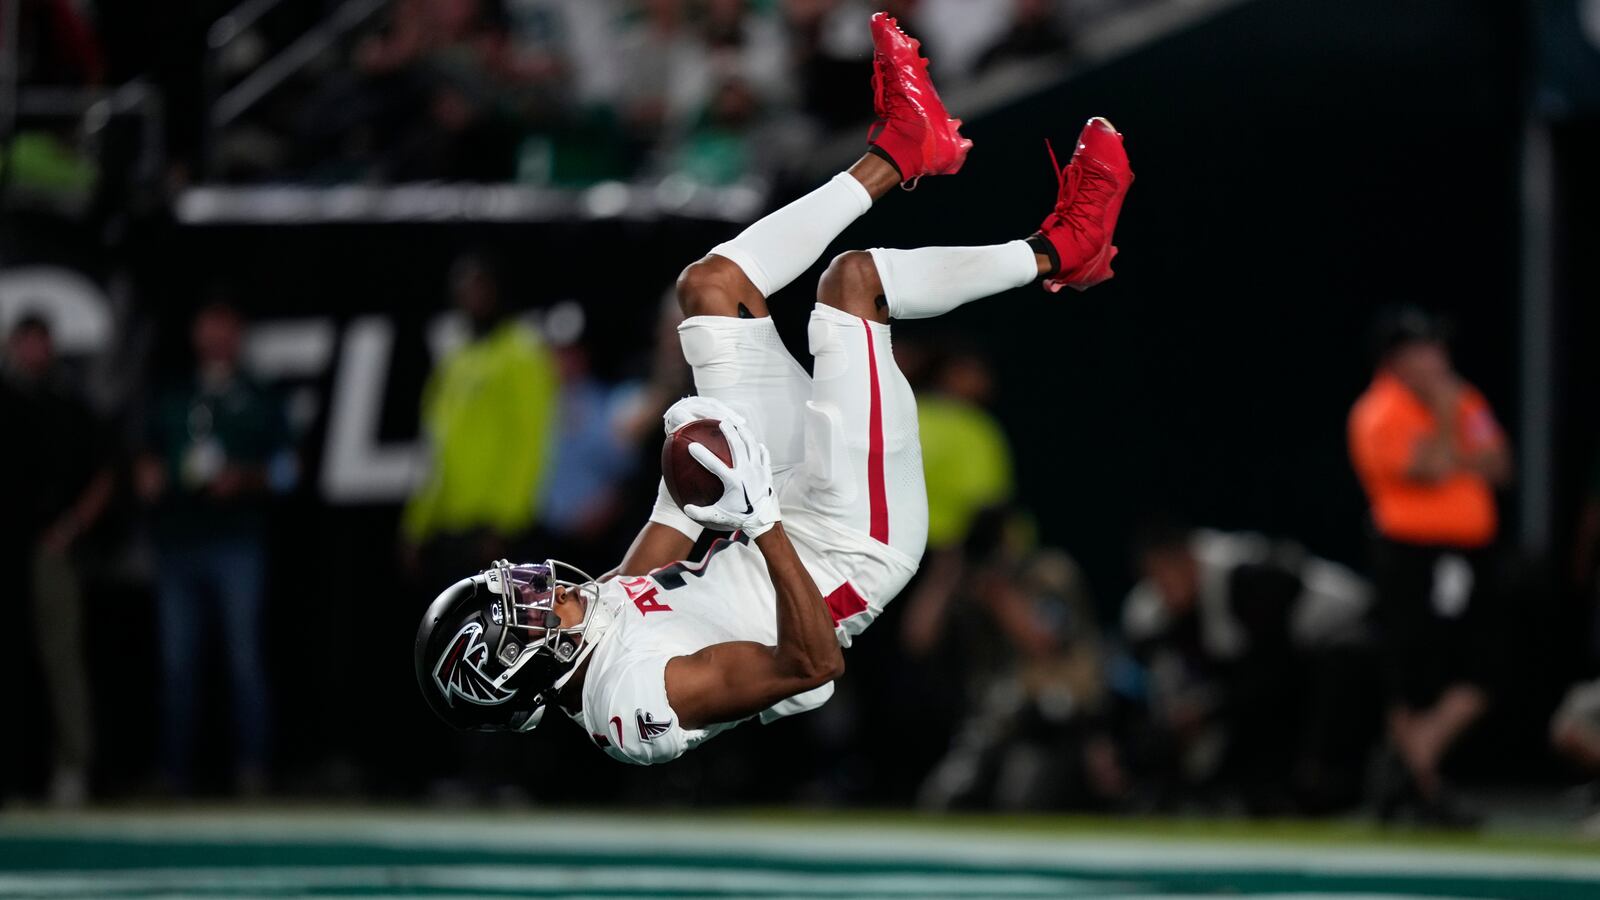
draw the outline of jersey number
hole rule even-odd
[[[621,581],[621,585],[642,615],[646,615],[652,612],[662,612],[671,611],[671,607],[657,599],[657,589],[647,578],[634,578]]]
[[[652,590],[634,600],[635,606],[644,614],[661,611],[671,611],[671,607],[657,599],[656,591]]]

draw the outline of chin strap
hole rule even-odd
[[[552,690],[558,690],[564,687],[580,669],[588,657],[605,637],[616,619],[621,608],[621,599],[612,592],[605,592],[600,584],[595,584],[593,597],[586,607],[582,646],[567,672],[553,683]]]

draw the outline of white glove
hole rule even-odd
[[[670,435],[687,423],[701,419],[714,419],[733,422],[738,426],[743,427],[747,425],[745,418],[725,403],[715,398],[691,395],[682,398],[673,404],[663,415],[665,433]]]
[[[720,428],[728,442],[733,465],[726,464],[701,443],[690,443],[689,451],[696,461],[719,478],[725,488],[722,497],[711,506],[685,505],[683,512],[704,526],[728,531],[741,530],[752,538],[759,537],[780,520],[779,504],[773,490],[769,450],[730,419],[722,419]]]

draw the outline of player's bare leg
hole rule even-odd
[[[972,144],[959,134],[960,122],[949,117],[929,77],[917,42],[900,32],[893,19],[880,12],[872,17],[875,106],[879,122],[869,140],[869,153],[821,187],[761,219],[681,273],[676,293],[686,316],[766,317],[766,298],[789,283],[811,266],[839,233],[897,184],[912,183],[926,175],[952,174],[960,169]]]

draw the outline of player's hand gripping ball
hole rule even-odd
[[[677,400],[663,415],[664,430],[667,436],[662,450],[661,469],[670,496],[680,509],[686,505],[706,505],[715,502],[724,491],[720,479],[695,462],[689,451],[689,445],[696,441],[704,443],[723,461],[731,465],[733,461],[729,445],[718,427],[720,420],[730,421],[736,426],[745,426],[746,420],[730,406],[714,398],[690,395]],[[690,424],[696,424],[696,428],[685,430]],[[677,437],[681,430],[682,440]]]
[[[690,450],[691,445],[698,443],[704,446],[725,464],[732,466],[733,459],[729,443],[721,430],[721,420],[714,418],[700,418],[683,423],[667,435],[662,448],[661,468],[667,489],[674,502],[681,508],[691,505],[708,506],[717,502],[724,494],[724,485],[720,478],[695,460]]]
[[[741,530],[755,538],[771,528],[780,518],[780,509],[773,489],[769,450],[756,438],[744,417],[726,404],[709,397],[686,397],[674,404],[663,416],[668,437],[663,447],[662,470],[668,493],[688,516],[705,527],[727,531]]]
[[[670,406],[663,415],[664,433],[670,435],[689,422],[700,419],[729,420],[737,427],[747,427],[747,420],[738,412],[726,403],[711,397],[692,395],[681,398]]]

